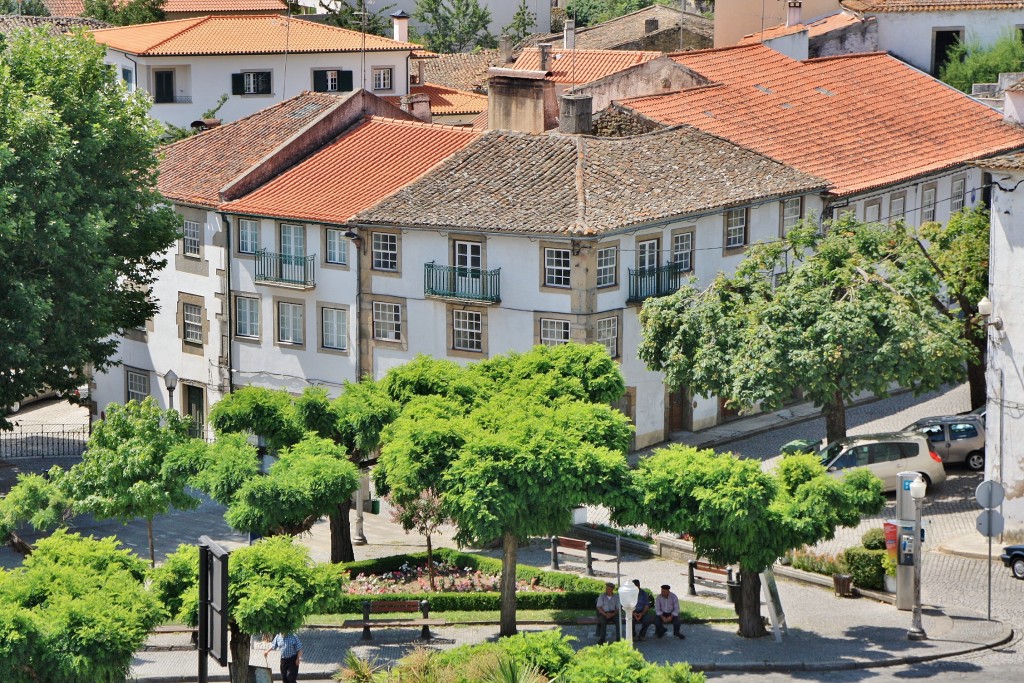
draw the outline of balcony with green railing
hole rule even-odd
[[[269,252],[264,248],[255,253],[256,268],[255,279],[256,283],[271,284],[302,289],[308,289],[315,287],[315,255],[307,256],[296,256]]]
[[[673,263],[664,266],[638,269],[629,269],[629,292],[627,302],[634,303],[642,302],[648,298],[668,295],[677,291],[690,275],[690,271],[682,268],[680,264]]]
[[[500,303],[500,268],[491,270],[441,265],[430,262],[425,264],[424,277],[424,296],[446,299],[488,304]]]

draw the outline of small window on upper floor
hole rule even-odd
[[[272,94],[272,75],[270,71],[247,71],[240,73],[232,74],[232,94],[239,95],[267,95]]]
[[[183,230],[183,253],[188,256],[200,256],[201,236],[200,224],[197,222],[185,220]]]
[[[950,213],[954,214],[963,210],[965,203],[965,193],[966,179],[961,177],[953,179],[951,186]]]
[[[372,69],[373,87],[374,91],[387,90],[393,89],[393,69],[390,67],[376,67]]]
[[[348,92],[353,90],[353,72],[339,69],[319,69],[313,71],[313,90],[316,92]]]

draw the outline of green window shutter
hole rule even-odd
[[[244,85],[243,74],[239,73],[231,74],[231,90],[233,95],[240,95],[244,94]]]
[[[313,71],[313,90],[316,92],[327,92],[327,72],[322,70]]]
[[[349,92],[353,90],[353,71],[341,71],[339,75],[339,90],[343,92]]]

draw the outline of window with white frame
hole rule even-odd
[[[803,209],[803,197],[795,197],[783,200],[782,211],[782,235],[784,236],[794,227],[799,224],[802,217]]]
[[[303,344],[304,335],[303,305],[294,303],[278,302],[278,340],[282,343]]]
[[[639,270],[645,270],[654,269],[659,266],[660,256],[660,239],[642,240],[637,245],[637,265]]]
[[[608,247],[597,250],[597,287],[604,287],[616,285],[617,280],[617,247]]]
[[[402,341],[402,327],[401,320],[402,308],[400,304],[374,301],[372,309],[373,313],[373,335],[375,339],[386,341]]]
[[[150,382],[149,373],[128,369],[127,372],[127,399],[141,402],[150,395]]]
[[[903,219],[905,211],[905,196],[902,194],[894,196],[890,199],[890,220],[896,220]]]
[[[241,219],[238,221],[239,229],[239,236],[238,249],[240,253],[255,254],[259,247],[258,234],[258,221],[249,219]]]
[[[259,300],[251,297],[242,297],[240,296],[236,298],[236,336],[250,338],[258,338],[260,333],[259,316]]]
[[[458,350],[479,352],[483,351],[482,313],[474,311],[457,310],[453,312],[453,347]]]
[[[547,346],[555,346],[568,343],[570,339],[570,324],[568,320],[548,319],[540,319],[540,343]]]
[[[190,256],[200,256],[201,237],[200,224],[197,222],[185,220],[183,231],[183,246],[184,254]]]
[[[878,222],[880,218],[881,200],[876,200],[865,205],[864,210],[864,218],[865,222],[872,223]]]
[[[727,210],[725,215],[726,225],[725,244],[726,248],[737,248],[745,246],[747,242],[747,208],[734,208]]]
[[[252,72],[243,72],[243,94],[271,94],[271,71],[254,71]]]
[[[375,270],[397,272],[398,268],[398,237],[396,234],[376,232],[372,234],[372,268]]]
[[[569,249],[553,248],[545,248],[545,272],[544,285],[552,287],[571,287],[571,257]]]
[[[347,242],[342,231],[337,229],[327,229],[326,234],[327,247],[326,250],[326,262],[332,264],[347,264]]]
[[[923,189],[922,196],[922,207],[921,214],[922,222],[934,221],[935,217],[935,210],[936,190],[933,186]]]
[[[390,67],[376,67],[372,69],[373,87],[374,90],[388,90],[392,89],[393,75],[393,69]]]
[[[338,70],[326,70],[324,78],[325,80],[325,86],[327,91],[338,91]]]
[[[965,188],[966,182],[964,178],[955,178],[952,182],[952,187],[950,203],[950,210],[951,214],[955,214],[963,209],[965,204]]]
[[[322,312],[322,346],[327,349],[340,350],[348,350],[348,325],[346,309],[323,307]]]
[[[183,315],[183,323],[184,337],[185,341],[202,344],[203,340],[203,330],[202,307],[197,305],[184,303],[182,311]]]
[[[678,272],[688,272],[693,270],[693,232],[686,232],[673,235],[672,250],[672,262],[676,265]]]
[[[607,318],[599,319],[596,324],[596,339],[597,343],[603,344],[612,358],[616,358],[618,355],[617,340],[618,342],[618,318],[614,316]]]

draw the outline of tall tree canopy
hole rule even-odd
[[[83,16],[91,17],[107,22],[116,26],[124,26],[164,21],[166,17],[164,10],[165,0],[84,0],[84,7]]]
[[[779,407],[799,389],[825,414],[829,441],[846,436],[845,403],[863,390],[884,396],[894,382],[921,393],[962,377],[966,360],[972,357],[972,347],[962,339],[958,323],[937,310],[932,302],[940,293],[940,277],[921,257],[908,258],[914,239],[901,227],[859,223],[848,215],[832,223],[823,236],[810,221],[792,231],[781,241],[753,246],[733,276],[721,274],[704,290],[688,284],[670,296],[648,300],[640,314],[644,337],[637,353],[653,369],[664,371],[672,386],[688,386],[698,394],[723,396],[734,406],[758,405],[770,409]]]
[[[643,459],[632,473],[631,492],[613,515],[617,522],[629,525],[645,524],[653,531],[691,534],[697,555],[720,565],[739,564],[743,598],[739,607],[740,635],[756,638],[766,633],[760,614],[760,574],[788,550],[834,538],[836,528],[856,526],[862,515],[878,513],[885,504],[881,481],[867,470],[854,470],[841,480],[830,477],[813,454],[784,457],[775,473],[765,473],[757,460],[743,460],[731,454],[674,445]]]
[[[392,21],[389,15],[396,4],[392,3],[377,7],[367,6],[366,0],[319,0],[319,7],[327,16],[326,23],[343,28],[356,31],[364,31],[368,34],[391,37]]]
[[[0,405],[9,405],[47,385],[69,394],[86,379],[84,373],[91,363],[98,371],[108,367],[117,344],[113,336],[143,325],[156,311],[150,286],[165,263],[162,255],[177,236],[177,221],[155,190],[157,159],[155,151],[162,126],[148,116],[150,104],[144,92],[127,93],[116,74],[104,61],[105,48],[84,35],[49,37],[42,30],[12,32],[0,45],[0,258],[4,271],[4,285],[0,290],[0,347],[4,351],[0,372]]]
[[[389,387],[415,387],[397,420],[385,430],[381,455],[374,473],[378,491],[387,492],[402,506],[413,502],[425,489],[434,488],[440,494],[443,511],[457,527],[456,539],[475,546],[500,541],[503,549],[501,592],[501,635],[515,634],[516,590],[515,573],[518,542],[527,536],[559,533],[570,525],[572,508],[588,503],[611,503],[621,492],[628,475],[626,458],[631,431],[627,418],[607,405],[624,391],[621,373],[602,346],[537,347],[527,354],[508,354],[464,368],[446,362],[423,359],[393,371],[381,383]],[[427,391],[427,378],[433,379],[433,391]]]
[[[448,53],[461,52],[475,47],[488,48],[496,47],[496,40],[488,28],[491,21],[490,10],[480,5],[478,0],[418,0],[412,16],[424,25],[421,35],[426,42],[427,48],[435,52]]]

